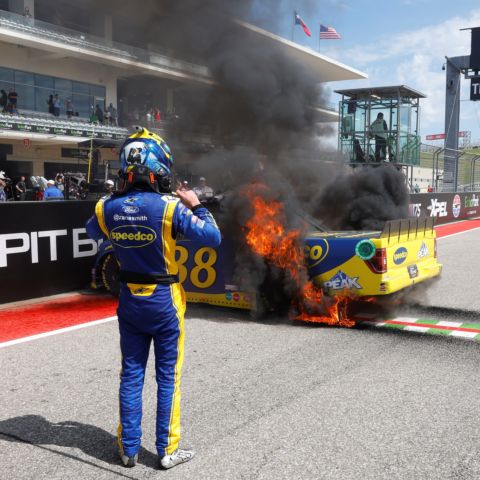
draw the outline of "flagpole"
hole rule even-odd
[[[294,12],[294,21],[292,25],[292,32],[291,39],[293,43],[294,41],[294,36],[295,22],[296,18],[295,11]]]
[[[321,25],[318,33],[318,51],[320,54],[320,42],[321,38],[320,37]]]

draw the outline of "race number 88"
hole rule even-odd
[[[213,268],[217,260],[217,253],[213,248],[207,247],[203,247],[196,251],[194,257],[194,261],[195,265],[190,272],[190,282],[196,287],[200,289],[206,289],[212,286],[215,282],[217,274],[215,269]],[[188,271],[185,265],[188,259],[189,253],[185,247],[176,245],[176,260],[179,270],[179,279],[181,283],[184,283],[188,275]],[[200,279],[205,276],[204,280]],[[203,274],[200,272],[206,272]]]

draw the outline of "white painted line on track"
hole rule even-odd
[[[24,337],[0,343],[0,348],[11,346],[39,339],[55,335],[72,331],[107,323],[112,321],[117,320],[117,316],[113,316],[102,319],[84,323],[79,324],[72,326],[50,331],[26,337]]]

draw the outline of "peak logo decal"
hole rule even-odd
[[[121,248],[139,248],[144,247],[152,243],[156,240],[157,236],[156,232],[152,229],[148,227],[139,225],[122,225],[111,230],[110,237],[113,244]]]
[[[364,288],[358,283],[358,277],[350,277],[342,271],[338,271],[338,273],[329,280],[325,282],[325,287],[329,288],[333,290],[356,289],[360,289]]]
[[[420,259],[428,256],[429,252],[429,250],[425,242],[422,242],[421,247],[417,255],[417,259],[420,260]]]

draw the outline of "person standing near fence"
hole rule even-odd
[[[371,124],[370,129],[370,133],[375,139],[375,160],[379,162],[386,159],[386,152],[388,133],[388,127],[386,122],[384,119],[384,115],[380,112],[377,116],[376,120]]]

